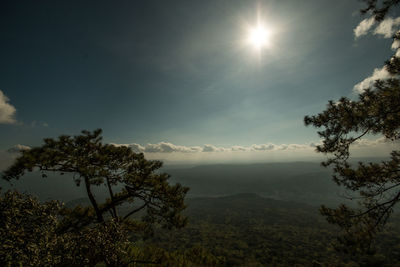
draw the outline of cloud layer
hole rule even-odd
[[[181,146],[166,142],[162,142],[155,144],[148,144],[143,146],[139,144],[113,144],[117,146],[127,146],[139,153],[145,153],[147,159],[152,160],[161,160],[167,164],[204,164],[227,163],[244,163],[267,162],[295,161],[314,160],[324,160],[324,155],[320,153],[315,153],[315,147],[321,144],[320,142],[304,144],[274,144],[270,143],[246,146],[237,146],[223,147],[211,145],[197,146]],[[387,156],[392,150],[400,145],[400,142],[393,142],[382,137],[374,140],[370,139],[359,139],[352,147],[351,154],[355,157],[362,157],[369,156],[374,157]],[[17,153],[31,148],[27,146],[18,144],[7,150],[0,150],[0,171],[10,166],[15,159],[19,154]]]
[[[321,144],[321,142],[316,142],[304,144],[275,144],[271,143],[261,144],[255,144],[248,146],[240,146],[236,145],[228,147],[224,147],[207,144],[200,146],[187,146],[177,145],[167,142],[161,142],[153,144],[141,145],[136,143],[128,144],[112,144],[118,146],[127,146],[137,153],[156,154],[156,153],[167,154],[175,153],[178,154],[201,154],[206,155],[209,153],[225,154],[223,153],[240,154],[240,152],[289,152],[314,151],[316,146]],[[362,139],[358,140],[353,144],[352,148],[369,148],[384,145],[389,145],[393,144],[383,137],[376,139]]]
[[[0,124],[13,124],[17,122],[15,118],[16,111],[15,107],[8,103],[9,100],[7,96],[0,90]]]
[[[315,148],[316,144],[315,143],[305,144],[274,144],[270,143],[262,144],[254,144],[250,146],[236,146],[225,147],[215,146],[210,144],[206,144],[203,146],[187,146],[175,145],[171,143],[165,142],[159,142],[161,143],[142,145],[136,143],[128,144],[112,144],[118,146],[126,146],[130,147],[134,151],[138,153],[195,153],[228,152],[247,152],[270,151],[299,150],[311,149]]]

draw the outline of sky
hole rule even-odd
[[[129,145],[136,151],[143,152],[149,159],[159,159],[169,162],[248,162],[272,160],[299,160],[318,157],[313,148],[320,141],[316,129],[304,126],[303,117],[321,112],[329,100],[336,100],[343,96],[353,99],[377,78],[385,78],[387,74],[382,66],[395,52],[397,48],[391,37],[400,20],[395,17],[378,25],[367,16],[362,17],[358,11],[365,6],[361,1],[337,0],[240,1],[234,0],[195,1],[14,1],[2,0],[0,4],[0,156],[0,170],[16,156],[15,150],[41,145],[43,137],[56,137],[62,134],[77,135],[82,130],[103,129],[104,142]],[[386,155],[391,148],[377,136],[359,143],[358,156]],[[261,22],[269,32],[268,44],[258,50],[248,42],[249,31]]]

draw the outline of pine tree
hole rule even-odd
[[[327,217],[329,222],[340,226],[345,233],[339,238],[343,250],[371,251],[371,242],[387,221],[395,206],[400,200],[400,151],[395,149],[400,138],[400,58],[394,56],[384,65],[393,78],[385,80],[377,80],[372,88],[366,90],[360,94],[358,100],[354,101],[343,97],[337,102],[330,101],[325,111],[315,116],[306,116],[304,121],[308,125],[323,129],[317,133],[322,139],[322,145],[317,146],[317,152],[334,155],[322,164],[325,166],[332,166],[334,173],[333,179],[339,185],[359,194],[359,209],[355,209],[342,205],[335,209],[322,206],[320,212]],[[351,145],[363,137],[370,134],[375,135],[383,135],[388,142],[392,142],[394,149],[391,153],[390,159],[379,163],[365,162],[360,162],[355,166],[349,163]],[[366,0],[367,6],[361,13],[372,13],[377,21],[382,21],[391,8],[397,5],[400,1],[396,0],[380,2],[376,0]],[[400,40],[400,34],[398,33],[394,36],[394,40]]]
[[[172,185],[168,183],[169,175],[158,171],[163,164],[159,161],[150,161],[145,159],[143,154],[133,152],[131,148],[124,146],[118,146],[102,143],[101,129],[91,132],[82,130],[82,135],[74,136],[61,136],[57,139],[46,138],[42,146],[24,151],[4,173],[3,178],[9,181],[13,179],[20,179],[26,172],[39,171],[45,178],[53,172],[63,174],[72,172],[74,181],[77,186],[83,184],[92,207],[78,207],[72,210],[64,209],[64,223],[63,232],[81,228],[96,223],[103,223],[111,218],[115,221],[133,226],[141,226],[143,230],[151,232],[153,224],[159,224],[168,228],[185,226],[186,219],[181,212],[185,209],[184,198],[189,189],[178,184]],[[107,200],[101,204],[93,192],[93,187],[102,185],[106,187],[108,194]],[[126,213],[121,215],[118,208],[124,204],[129,204],[132,208]],[[133,215],[140,212],[145,214],[140,222],[130,219]]]

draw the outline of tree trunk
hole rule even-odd
[[[91,191],[90,186],[89,178],[88,177],[84,177],[86,190],[91,203],[96,213],[98,222],[102,223],[103,221],[104,223],[104,217],[103,219],[102,213],[99,209],[96,201]]]
[[[114,220],[115,218],[118,222],[118,215],[117,210],[115,205],[115,201],[113,193],[110,182],[109,183],[109,179],[108,177],[106,178],[108,190],[110,195],[111,203],[112,201],[111,205],[113,212],[114,216]]]

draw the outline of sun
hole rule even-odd
[[[254,27],[250,28],[248,32],[248,42],[254,47],[258,50],[259,50],[268,45],[270,40],[270,32],[261,24],[259,24]]]

